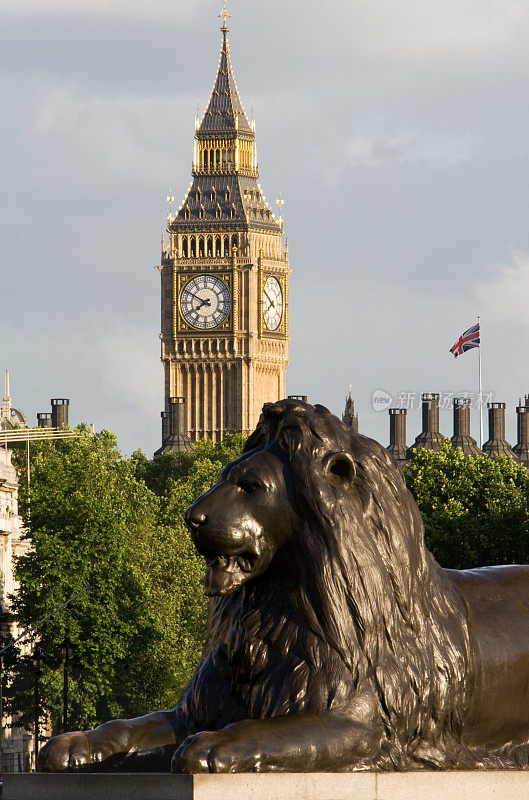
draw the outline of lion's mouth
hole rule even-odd
[[[259,554],[246,552],[230,555],[215,553],[201,550],[206,562],[205,587],[205,593],[209,596],[229,594],[241,585],[253,572],[259,559]]]

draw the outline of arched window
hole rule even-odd
[[[232,219],[235,218],[236,212],[235,206],[232,204],[230,211],[230,216]]]
[[[213,257],[213,240],[211,236],[208,236],[207,241],[207,256],[209,257]]]
[[[221,151],[221,158],[222,168],[225,169],[226,167],[227,162],[226,153],[226,149],[223,148]]]
[[[205,257],[204,256],[204,238],[202,235],[199,239],[198,250],[198,254],[199,258]]]
[[[195,258],[196,256],[196,237],[194,236],[192,237],[191,238],[191,258]]]
[[[215,257],[218,257],[217,258],[221,256],[221,237],[217,236],[215,240]]]
[[[215,152],[215,156],[216,160],[215,163],[215,167],[217,171],[220,169],[220,149],[217,148]]]
[[[182,253],[184,258],[188,258],[188,237],[184,237],[182,243]]]
[[[203,152],[203,160],[204,170],[207,171],[208,169],[208,151],[206,148]]]
[[[214,202],[216,199],[216,191],[215,187],[212,187],[211,189],[211,193],[210,197],[212,202]]]
[[[220,205],[218,204],[217,203],[215,215],[217,219],[220,219],[222,216],[222,210]]]
[[[196,198],[197,202],[201,203],[201,192],[200,188],[197,188],[196,193]]]
[[[230,251],[229,236],[226,235],[224,238],[224,256],[229,256]]]
[[[238,236],[237,234],[233,234],[232,237],[232,248],[238,248]]]
[[[230,200],[231,196],[231,192],[229,187],[227,187],[225,194],[225,199],[228,203]]]
[[[189,220],[190,218],[190,211],[188,206],[185,206],[184,209],[184,218],[185,220]]]
[[[204,219],[205,217],[205,210],[203,205],[201,205],[199,211],[199,217],[200,219]]]

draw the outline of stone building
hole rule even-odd
[[[10,596],[17,591],[17,586],[14,576],[14,559],[27,551],[27,544],[22,538],[22,521],[18,512],[18,480],[16,470],[12,463],[12,452],[5,441],[0,447],[0,606],[3,619],[10,609]],[[29,771],[33,749],[33,742],[31,734],[16,726],[12,717],[5,715],[0,722],[0,772],[12,772]],[[13,407],[10,395],[9,373],[6,369],[4,395],[0,415],[0,430],[6,433],[16,427],[27,427],[27,417],[19,410]],[[2,634],[5,639],[15,638],[18,633],[16,626],[2,623]],[[4,685],[9,676],[3,676]]]
[[[227,432],[238,431],[246,435],[256,426],[263,404],[285,396],[285,374],[288,361],[288,290],[289,278],[288,245],[282,245],[283,223],[272,211],[259,184],[255,127],[244,111],[234,79],[228,43],[227,12],[224,12],[220,60],[213,92],[202,121],[196,120],[192,184],[177,214],[168,216],[168,240],[163,242],[161,267],[161,357],[165,373],[165,408],[162,414],[162,447],[159,452],[180,450],[201,437],[219,441]]]
[[[168,214],[167,239],[162,241],[161,280],[161,357],[165,374],[165,408],[162,414],[162,447],[159,452],[181,450],[202,437],[220,441],[227,432],[238,431],[246,435],[254,429],[264,403],[285,397],[285,376],[289,355],[289,270],[288,245],[282,246],[283,218],[275,216],[259,185],[255,127],[244,111],[234,79],[228,43],[227,14],[225,10],[219,66],[211,98],[201,121],[196,120],[191,187],[176,215]]]
[[[14,576],[14,558],[24,553],[27,549],[27,544],[22,538],[22,522],[18,513],[18,483],[17,474],[11,460],[12,451],[1,446],[0,451],[0,604],[3,617],[10,608],[10,595],[16,592],[17,586]],[[2,772],[14,772],[29,771],[33,749],[33,741],[30,733],[16,726],[12,717],[3,715],[0,747]],[[8,639],[19,634],[15,626],[3,624],[2,629],[3,636]],[[4,681],[10,678],[6,675]]]

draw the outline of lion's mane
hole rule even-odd
[[[344,425],[325,408],[290,400],[266,405],[255,432],[248,439],[242,459],[270,445],[283,451],[299,522],[295,549],[290,551],[292,582],[276,579],[272,563],[267,572],[232,595],[212,600],[205,653],[216,647],[234,668],[233,687],[240,695],[240,716],[259,718],[297,712],[347,707],[356,693],[368,689],[378,726],[384,731],[382,749],[364,768],[401,769],[466,765],[459,738],[464,710],[464,679],[469,669],[470,651],[464,605],[450,580],[425,547],[421,515],[397,466],[381,445]],[[357,468],[353,486],[341,492],[324,477],[324,459],[334,452],[348,452]]]

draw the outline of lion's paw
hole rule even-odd
[[[43,746],[39,753],[38,760],[38,770],[44,772],[58,772],[79,769],[91,763],[92,757],[87,736],[84,732],[74,732],[59,735],[52,738]]]
[[[171,767],[173,773],[202,773],[206,772],[215,773],[253,772],[260,770],[260,759],[255,746],[249,741],[242,741],[230,736],[228,731],[218,731],[216,732],[203,732],[188,737],[174,754]]]

